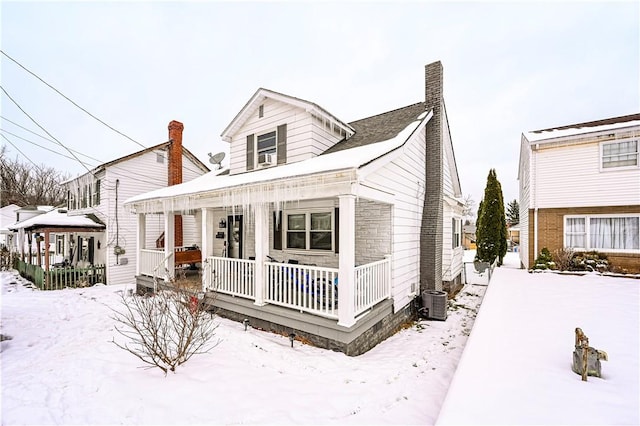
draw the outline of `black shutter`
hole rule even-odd
[[[277,127],[277,164],[286,164],[287,160],[287,126],[288,125],[284,124]]]
[[[334,211],[334,218],[335,224],[334,237],[335,253],[339,253],[339,208],[335,208]]]
[[[249,170],[253,170],[254,168],[254,135],[252,134],[247,136],[247,144],[246,149],[247,153],[246,162],[246,169]]]
[[[94,263],[94,243],[95,241],[94,237],[90,237],[89,239],[88,248],[88,260],[89,262],[93,267]]]
[[[282,250],[282,211],[276,212],[274,210],[273,215],[274,222],[273,225],[273,246],[274,250]]]
[[[76,261],[81,261],[82,259],[82,245],[83,241],[82,237],[78,236],[77,255],[76,259],[78,260]]]

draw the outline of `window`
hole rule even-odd
[[[258,164],[264,162],[263,157],[264,154],[276,154],[277,144],[276,131],[272,131],[258,136],[257,139],[257,148]]]
[[[452,248],[456,248],[460,246],[461,244],[461,219],[452,218]]]
[[[94,188],[93,201],[93,205],[96,206],[100,204],[100,183],[101,183],[100,179],[97,179],[95,182]]]
[[[259,106],[258,117],[261,118],[264,116],[264,105],[261,105]]]
[[[64,235],[56,235],[56,255],[64,255]]]
[[[628,141],[615,142],[607,143],[602,143],[601,148],[602,168],[604,169],[634,166],[638,166],[638,140],[632,140]]]
[[[333,216],[332,212],[311,212],[307,213],[291,213],[286,215],[286,249],[303,250],[320,250],[331,251],[333,248]]]
[[[569,217],[565,217],[565,247],[577,249],[596,250],[635,251],[640,250],[640,215],[622,215],[618,216],[590,215],[592,216]]]

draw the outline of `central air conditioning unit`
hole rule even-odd
[[[427,290],[422,293],[422,299],[423,309],[426,310],[426,316],[428,319],[447,320],[447,291]]]
[[[272,154],[259,154],[258,159],[258,164],[262,166],[268,166],[274,164],[274,155]]]

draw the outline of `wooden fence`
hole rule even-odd
[[[20,260],[16,260],[13,267],[19,272],[21,276],[32,282],[42,290],[55,290],[60,289],[92,286],[98,283],[106,283],[106,265],[96,265],[85,268],[66,267],[58,268],[53,268],[49,271],[45,271],[42,267],[24,262]]]

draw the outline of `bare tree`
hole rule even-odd
[[[175,372],[176,367],[188,361],[193,355],[206,353],[216,346],[218,342],[211,342],[217,325],[212,314],[207,312],[203,302],[188,288],[183,280],[174,280],[171,285],[152,294],[141,295],[135,294],[129,296],[122,294],[123,310],[114,310],[114,318],[119,324],[114,329],[127,340],[123,343],[112,341],[118,347],[129,352],[151,367],[159,367],[165,374],[169,371]]]
[[[475,202],[470,194],[469,194],[464,197],[463,215],[467,220],[471,221],[475,216]]]
[[[37,166],[31,163],[21,163],[18,159],[12,160],[7,157],[6,145],[0,148],[0,206],[2,207],[13,203],[21,206],[34,205],[51,205],[56,206],[64,203],[66,198],[66,189],[60,184],[69,178],[68,174],[63,173],[45,165]]]

